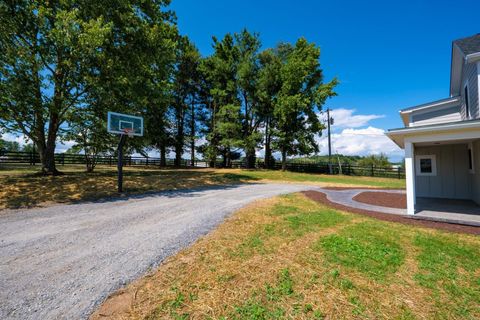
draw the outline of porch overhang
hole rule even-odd
[[[460,140],[476,139],[480,138],[480,119],[473,120],[463,121],[414,127],[409,127],[389,130],[386,134],[389,138],[397,144],[400,148],[404,149],[406,141],[413,143],[445,142]]]

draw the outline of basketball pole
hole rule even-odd
[[[121,137],[118,146],[118,160],[117,164],[118,174],[118,180],[117,182],[118,192],[121,193],[123,192],[123,147],[125,143],[127,136],[126,134],[121,134]]]

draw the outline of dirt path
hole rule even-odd
[[[159,264],[166,258],[210,231],[232,212],[252,201],[277,195],[315,188],[308,186],[288,184],[252,184],[244,185],[213,187],[208,189],[173,192],[100,202],[11,211],[0,215],[0,319],[53,319],[59,318],[72,319],[87,318],[97,305],[111,293]]]

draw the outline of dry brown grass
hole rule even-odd
[[[54,203],[66,203],[84,200],[91,200],[119,195],[116,191],[117,181],[116,167],[98,167],[94,173],[85,173],[82,166],[70,166],[59,168],[66,174],[59,176],[43,176],[31,171],[8,170],[0,171],[0,209],[40,206],[44,206]],[[124,187],[125,195],[168,190],[174,190],[231,183],[252,182],[256,180],[239,175],[235,176],[218,173],[214,170],[206,169],[159,169],[132,167],[125,167],[124,172]]]
[[[117,178],[117,172],[114,166],[98,166],[93,173],[86,173],[82,165],[76,166],[60,166],[59,169],[66,174],[59,176],[43,176],[38,174],[39,169],[34,167],[0,168],[0,209],[44,206],[56,203],[66,203],[117,196],[116,188]],[[396,179],[388,179],[364,177],[347,177],[273,171],[259,170],[221,169],[160,169],[152,167],[124,167],[124,189],[125,195],[168,190],[174,190],[206,186],[227,184],[260,182],[293,183],[311,184],[318,186],[357,186],[366,187],[397,186],[403,182]]]
[[[333,212],[343,218],[317,224],[313,222],[296,229],[288,217],[331,212],[329,208],[319,206],[302,195],[294,195],[256,202],[239,211],[213,232],[165,262],[153,273],[135,282],[109,300],[93,315],[92,319],[259,319],[312,319],[316,318],[339,319],[433,319],[445,312],[438,304],[449,305],[447,294],[420,285],[413,276],[419,272],[417,258],[420,249],[412,244],[416,233],[438,235],[442,232],[377,221],[343,212]],[[388,273],[382,278],[373,278],[350,266],[332,262],[326,257],[324,249],[318,249],[318,240],[335,234],[339,234],[361,223],[370,223],[379,235],[389,238],[394,237],[404,253],[403,263],[392,273]],[[451,235],[467,243],[478,246],[480,242],[479,238],[466,235]],[[292,292],[281,292],[280,287],[291,285]],[[442,314],[447,318],[460,318],[453,314]],[[473,311],[472,317],[480,315]],[[434,292],[439,298],[433,299]]]

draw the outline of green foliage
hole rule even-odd
[[[358,161],[357,164],[361,166],[370,166],[383,167],[387,167],[391,166],[387,156],[382,153],[378,155],[371,155],[363,158]]]
[[[273,131],[274,145],[281,151],[283,167],[285,170],[286,157],[290,155],[307,154],[319,151],[318,146],[315,141],[315,135],[321,133],[323,126],[318,118],[317,113],[328,98],[336,95],[333,90],[337,83],[336,78],[329,83],[323,84],[323,74],[319,63],[320,49],[313,44],[308,43],[304,38],[300,38],[294,46],[283,44],[276,49],[277,54],[282,63],[279,72],[280,85],[273,111],[276,125]]]
[[[15,141],[8,141],[1,139],[0,140],[0,150],[5,151],[16,152],[21,151],[21,148],[19,143]]]
[[[54,151],[58,136],[62,137],[64,124],[88,126],[78,122],[78,114],[85,112],[100,117],[94,123],[105,120],[107,109],[141,114],[146,106],[159,103],[163,98],[164,89],[170,74],[169,67],[174,59],[174,51],[177,33],[172,14],[160,9],[168,4],[169,0],[147,1],[127,0],[119,1],[113,6],[107,2],[89,0],[79,4],[75,1],[26,1],[4,2],[0,3],[0,49],[2,53],[0,63],[0,124],[5,130],[22,133],[33,141],[38,148],[44,173],[56,173]],[[92,132],[92,128],[81,128]]]
[[[207,143],[199,149],[212,165],[221,157],[225,166],[229,166],[235,155],[242,153],[248,167],[254,167],[256,152],[264,143],[266,147],[266,157],[270,160],[273,150],[280,150],[285,158],[292,155],[310,154],[319,150],[314,138],[324,128],[316,115],[327,98],[333,97],[336,80],[324,84],[319,62],[320,48],[302,38],[293,45],[282,44],[273,49],[261,50],[260,36],[245,29],[237,33],[228,33],[221,39],[213,38],[213,54],[202,59],[196,47],[187,37],[179,35],[173,11],[164,11],[170,0],[118,0],[114,6],[107,2],[89,0],[52,2],[24,0],[0,3],[0,129],[25,135],[37,145],[44,173],[56,173],[54,154],[56,143],[65,140],[74,141],[76,146],[70,151],[85,154],[88,170],[93,170],[97,154],[114,152],[116,140],[104,132],[107,110],[144,116],[145,122],[145,137],[128,140],[129,152],[145,153],[150,149],[159,149],[163,165],[167,152],[174,149],[178,165],[188,142],[192,159],[195,159],[195,143],[202,135]]]

